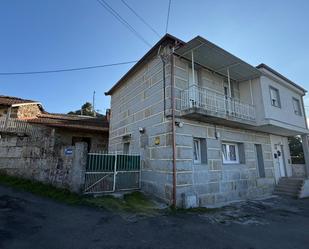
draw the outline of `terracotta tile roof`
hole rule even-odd
[[[67,128],[70,129],[90,131],[103,132],[108,132],[109,126],[109,124],[105,117],[97,117],[81,116],[64,114],[42,113],[37,116],[37,117],[32,119],[28,119],[27,122],[37,124],[45,125],[51,127]]]
[[[0,105],[11,106],[15,104],[19,104],[32,103],[38,103],[37,101],[24,99],[16,97],[0,95]]]

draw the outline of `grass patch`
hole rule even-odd
[[[86,202],[95,206],[107,209],[113,211],[124,212],[135,213],[145,215],[150,215],[154,214],[158,212],[158,209],[156,208],[154,203],[142,193],[137,191],[130,193],[124,195],[123,198],[118,198],[110,195],[92,198],[91,197],[86,199]]]
[[[40,196],[46,197],[62,202],[72,205],[84,205],[96,207],[118,212],[126,212],[147,215],[156,214],[158,210],[153,202],[142,193],[137,191],[130,193],[126,194],[121,198],[115,197],[111,195],[107,195],[99,197],[93,197],[80,195],[70,192],[69,190],[58,188],[49,184],[46,184],[36,181],[24,179],[3,174],[0,173],[0,184],[18,189],[27,191]]]
[[[4,174],[0,174],[0,183],[4,185],[23,190],[30,192],[37,195],[46,197],[54,199],[58,201],[64,202],[68,204],[80,204],[82,201],[82,197],[77,194],[75,194],[66,189],[64,189],[58,188],[49,184],[45,184],[40,182],[21,178],[17,177],[9,176]]]

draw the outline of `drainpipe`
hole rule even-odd
[[[173,181],[172,200],[172,204],[175,209],[176,205],[176,146],[175,127],[175,102],[174,83],[174,55],[172,51],[171,56],[171,97],[172,117],[172,151],[173,175]]]

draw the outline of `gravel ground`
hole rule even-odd
[[[9,249],[86,249],[107,248],[132,249],[136,248],[143,249],[177,248],[208,249],[258,249],[262,248],[269,249],[283,249],[287,248],[296,249],[309,248],[309,199],[299,200],[284,198],[272,198],[265,200],[242,202],[232,204],[223,208],[204,213],[198,212],[182,212],[171,214],[164,212],[152,217],[143,217],[132,214],[122,214],[81,206],[70,206],[45,198],[38,197],[28,193],[0,186],[0,248]]]

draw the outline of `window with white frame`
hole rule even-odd
[[[238,144],[236,143],[228,143],[224,142],[223,144],[222,142],[222,153],[223,163],[226,164],[235,164],[239,163],[239,157]]]
[[[302,114],[301,115],[301,110],[300,101],[298,99],[294,98],[292,99],[293,103],[294,113],[297,115],[301,116]]]
[[[275,88],[270,86],[270,91],[271,105],[277,107],[281,108],[279,107],[281,107],[280,101],[279,90]]]
[[[201,162],[201,143],[200,139],[196,138],[194,138],[193,141],[193,162],[196,164],[200,164]]]

